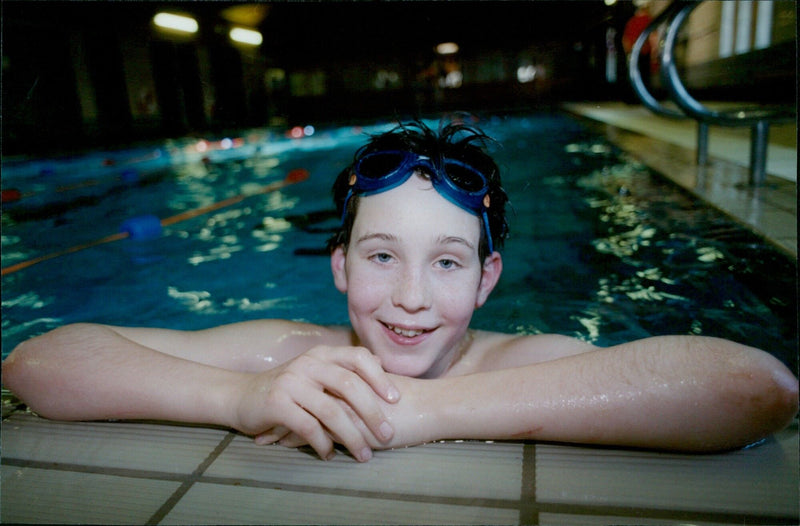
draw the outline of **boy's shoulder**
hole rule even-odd
[[[485,331],[473,331],[473,341],[460,363],[451,370],[451,374],[456,375],[473,373],[524,366],[553,360],[589,351],[596,349],[593,345],[571,337],[555,334],[538,334],[534,335],[520,334],[513,334]]]

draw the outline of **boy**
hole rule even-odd
[[[359,462],[369,460],[373,450],[448,438],[544,440],[692,451],[715,451],[745,446],[783,428],[798,411],[798,380],[775,358],[759,350],[715,338],[681,336],[653,338],[602,349],[568,337],[553,335],[512,335],[469,330],[471,314],[485,302],[503,271],[499,249],[506,234],[505,199],[495,162],[480,148],[486,136],[466,126],[450,124],[438,135],[417,122],[376,137],[356,153],[354,163],[338,176],[333,191],[343,226],[329,243],[335,287],[347,295],[352,330],[277,320],[252,321],[193,332],[79,324],[62,327],[21,344],[3,364],[3,382],[43,417],[62,419],[156,419],[224,425],[254,436],[257,444],[309,445],[324,459],[332,458],[335,442],[343,444]]]

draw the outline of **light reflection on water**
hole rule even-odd
[[[797,359],[795,269],[792,262],[722,216],[653,176],[645,166],[591,140],[584,142],[569,142],[562,150],[567,154],[560,170],[543,170],[540,177],[525,164],[512,164],[512,168],[533,174],[517,192],[540,200],[534,207],[515,198],[514,187],[510,193],[515,212],[503,260],[511,273],[504,274],[494,298],[476,316],[488,328],[492,319],[507,319],[505,331],[529,327],[520,320],[532,319],[536,329],[572,335],[604,346],[656,334],[704,334],[724,337],[770,350],[791,366]],[[504,305],[490,304],[499,299]]]
[[[14,347],[6,344],[5,339],[18,340],[26,339],[29,334],[39,334],[53,329],[64,324],[63,319],[59,318],[37,318],[25,321],[21,323],[16,323],[4,318],[2,322],[2,329],[4,341],[2,345],[4,358]]]
[[[214,297],[210,291],[181,291],[174,287],[168,287],[167,293],[169,297],[175,300],[185,308],[194,313],[206,315],[217,314],[231,310],[242,312],[253,312],[268,311],[282,305],[293,305],[298,299],[291,296],[254,301],[246,297],[236,298],[228,297],[223,299]]]
[[[52,300],[52,298],[46,299],[48,298],[43,299],[36,292],[28,292],[15,297],[9,298],[3,295],[2,304],[2,308],[20,307],[24,307],[32,309],[39,309],[43,307]]]

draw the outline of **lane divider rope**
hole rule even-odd
[[[184,221],[240,202],[249,197],[273,192],[290,185],[304,181],[309,177],[308,171],[303,169],[297,169],[289,172],[286,177],[282,180],[271,183],[256,190],[239,194],[208,205],[177,214],[160,220],[160,225],[163,227]],[[58,251],[24,261],[2,268],[0,275],[4,276],[16,272],[45,261],[73,253],[96,246],[109,243],[130,237],[130,231],[122,231],[92,241],[80,244]]]

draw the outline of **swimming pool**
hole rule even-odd
[[[175,140],[163,144],[53,159],[16,159],[3,162],[2,267],[9,270],[3,276],[3,357],[23,340],[63,324],[80,321],[189,329],[264,317],[288,318],[326,324],[347,324],[346,300],[333,288],[328,261],[321,250],[336,220],[329,191],[333,178],[368,134],[383,131],[394,124],[386,123],[293,131],[295,135],[255,129],[237,137]],[[494,150],[512,203],[509,212],[511,235],[503,252],[505,272],[488,303],[475,314],[473,327],[525,333],[556,332],[606,345],[657,334],[703,334],[723,337],[765,349],[797,371],[796,263],[736,224],[660,178],[569,117],[558,113],[484,115],[478,124],[501,144]],[[153,239],[121,239],[91,245],[116,232],[124,221],[146,215],[178,218]],[[292,173],[310,176],[277,189],[268,186]],[[61,254],[15,271],[14,266],[53,254]]]

